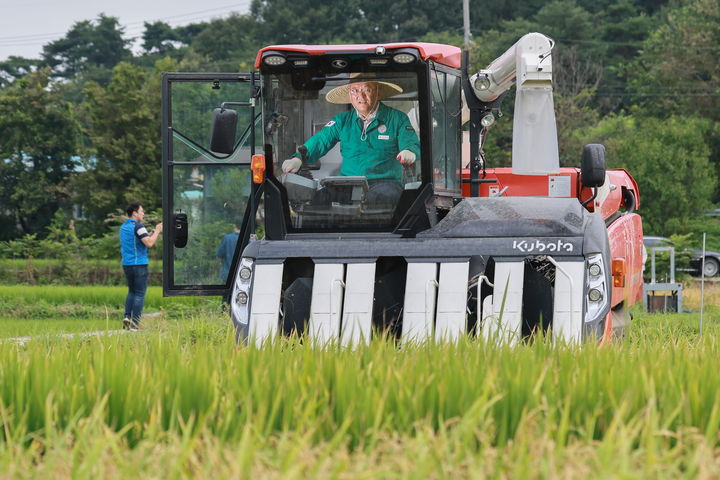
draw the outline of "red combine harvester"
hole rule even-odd
[[[163,74],[163,203],[166,225],[173,225],[164,240],[164,295],[226,295],[239,340],[261,344],[279,335],[302,334],[314,342],[350,345],[368,341],[379,330],[403,342],[450,341],[466,333],[514,343],[540,329],[565,342],[602,341],[624,330],[630,319],[626,309],[642,296],[642,224],[635,210],[639,203],[637,183],[624,169],[606,170],[603,145],[585,145],[580,168],[560,168],[552,90],[552,41],[540,33],[527,34],[488,67],[470,76],[467,59],[457,47],[424,43],[319,46],[291,45],[265,47],[257,55],[255,74]],[[503,97],[514,83],[516,90],[511,168],[486,168],[482,143],[493,123]],[[257,218],[264,218],[264,239],[252,241]]]

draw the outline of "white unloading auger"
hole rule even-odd
[[[559,168],[559,159],[556,124],[552,92],[552,61],[551,54],[554,44],[553,40],[540,33],[530,33],[525,35],[499,57],[470,78],[470,83],[476,96],[480,101],[488,103],[494,101],[515,83],[517,87],[515,103],[513,131],[512,162],[513,174],[542,175],[558,172]]]

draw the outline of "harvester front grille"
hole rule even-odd
[[[287,259],[282,263],[256,263],[244,316],[242,309],[234,308],[233,313],[236,325],[253,342],[259,345],[279,335],[297,333],[319,345],[340,344],[346,346],[366,342],[379,333],[392,337],[403,343],[434,341],[454,341],[463,335],[481,335],[487,339],[514,342],[531,335],[541,328],[553,337],[568,341],[580,341],[583,334],[583,293],[585,286],[585,262],[583,258],[555,260],[551,257],[490,258],[482,262],[483,271],[475,271],[478,265],[465,258],[461,261],[428,262],[398,257],[383,257],[346,263],[314,262],[310,259]],[[246,319],[244,326],[235,318]]]

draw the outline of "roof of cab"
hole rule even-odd
[[[460,68],[461,62],[461,52],[460,48],[453,46],[441,44],[418,42],[410,42],[406,43],[366,44],[328,45],[278,45],[265,47],[258,52],[255,64],[255,68],[260,68],[261,61],[263,53],[268,50],[288,52],[300,52],[312,55],[321,55],[336,52],[340,53],[361,52],[374,52],[377,47],[381,46],[387,49],[412,48],[416,48],[420,53],[422,60],[430,60],[454,68]]]

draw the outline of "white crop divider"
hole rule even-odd
[[[585,261],[561,262],[556,261],[548,255],[547,259],[556,267],[556,271],[563,275],[555,275],[552,336],[554,340],[561,339],[566,342],[580,342],[582,338],[582,325],[583,285],[575,285],[573,278],[584,279]]]
[[[376,263],[352,263],[347,265],[344,305],[342,311],[341,340],[342,346],[355,345],[361,343],[369,343],[372,331],[373,300]]]
[[[340,337],[341,317],[341,311],[344,283],[344,264],[316,264],[312,292],[310,318],[308,324],[308,334],[315,345],[325,346],[339,341]]]
[[[456,341],[466,330],[467,320],[466,315],[468,278],[469,272],[469,262],[460,262],[458,263],[441,263],[440,269],[435,330],[435,339],[441,341]]]
[[[255,270],[253,288],[252,308],[249,321],[249,337],[258,346],[262,346],[265,342],[273,340],[277,334],[279,326],[279,314],[283,269],[283,264],[257,264]]]
[[[401,343],[422,343],[432,336],[433,331],[436,301],[437,275],[438,268],[436,263],[408,263],[407,270],[401,339]]]

